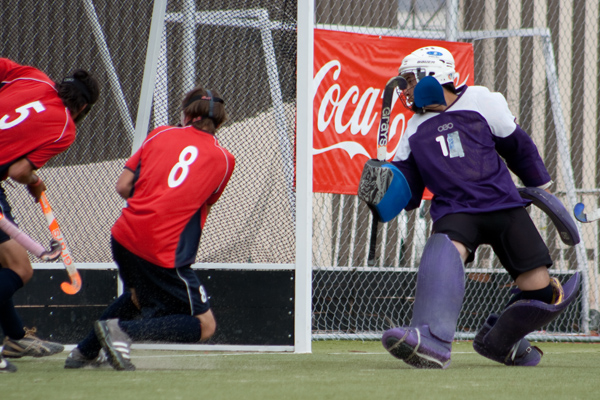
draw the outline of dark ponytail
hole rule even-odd
[[[214,134],[218,128],[227,120],[227,114],[225,109],[224,102],[218,91],[205,89],[200,86],[198,86],[185,95],[182,102],[182,110],[185,118],[189,119],[189,123],[197,129],[203,130]]]
[[[79,122],[90,110],[92,105],[98,100],[100,91],[98,81],[88,72],[81,69],[77,69],[71,75],[64,78],[61,83],[56,83],[56,88],[59,96],[67,108],[74,114],[80,111],[84,105],[88,105],[80,114],[75,122]]]

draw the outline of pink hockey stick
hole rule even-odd
[[[51,249],[47,250],[39,243],[34,240],[22,231],[13,223],[9,220],[0,212],[0,229],[3,231],[32,254],[44,261],[52,261],[57,259],[60,255],[61,251],[59,243],[53,239],[51,242]]]

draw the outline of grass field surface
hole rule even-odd
[[[243,400],[266,399],[338,399],[342,400],[361,399],[542,399],[546,400],[569,399],[600,399],[600,343],[537,343],[545,353],[538,367],[507,367],[483,358],[474,352],[471,342],[456,342],[453,346],[452,365],[446,370],[420,370],[411,368],[388,354],[378,341],[313,341],[312,354],[270,353],[229,353],[134,350],[132,359],[138,370],[132,372],[118,372],[110,368],[75,370],[64,370],[63,365],[68,352],[45,358],[24,358],[13,361],[19,369],[15,374],[0,374],[0,400],[55,400],[84,399],[88,400],[155,399],[183,400],[202,399],[230,399]]]

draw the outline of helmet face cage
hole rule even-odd
[[[409,75],[413,75],[416,82],[414,85],[427,75],[427,69],[419,67],[417,68],[402,68],[401,66],[399,75],[403,77],[408,81],[410,81]],[[413,106],[413,102],[409,100],[405,90],[399,91],[399,99],[403,106],[409,110],[416,112],[416,110]]]
[[[405,90],[401,90],[398,95],[398,98],[402,105],[406,108],[410,110],[412,110],[412,107],[413,103],[409,101],[408,97],[406,95]]]

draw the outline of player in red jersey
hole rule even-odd
[[[83,119],[99,96],[99,84],[89,72],[79,69],[59,83],[55,83],[43,72],[33,67],[22,65],[5,58],[0,58],[0,159],[0,182],[9,177],[14,181],[25,185],[37,202],[47,185],[34,173],[56,155],[64,151],[73,143],[76,133],[76,124]],[[43,341],[26,332],[13,304],[12,295],[32,278],[33,272],[26,250],[4,233],[0,231],[0,323],[5,339],[0,356],[0,372],[17,370],[2,357],[44,356],[63,351],[63,345]],[[0,209],[4,216],[14,222],[4,189],[0,185]]]
[[[235,161],[231,153],[219,145],[215,132],[226,119],[224,103],[217,92],[198,87],[184,95],[181,126],[161,126],[151,132],[137,152],[126,162],[124,170],[117,182],[117,191],[128,203],[111,230],[113,255],[126,291],[106,309],[89,334],[71,353],[65,363],[65,368],[80,368],[99,363],[99,353],[102,347],[111,365],[118,370],[134,370],[129,354],[131,341],[150,341],[191,343],[208,340],[215,333],[216,323],[206,293],[191,266],[195,260],[203,227],[211,207],[221,196],[233,172]]]

